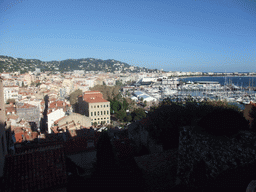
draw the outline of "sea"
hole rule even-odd
[[[191,77],[179,78],[184,82],[188,82],[188,81],[192,82],[201,81],[212,81],[219,82],[222,86],[226,84],[230,84],[231,83],[237,86],[245,88],[252,87],[256,87],[256,77],[242,76],[233,77],[233,76],[208,76],[204,77]],[[242,110],[244,110],[246,105],[235,102],[230,102],[229,104],[237,106]],[[246,91],[250,94],[252,94],[256,93],[256,92],[252,90],[253,91]],[[195,95],[195,93],[193,93],[190,95]],[[199,94],[200,96],[202,95],[200,94]]]
[[[232,77],[234,76],[207,76],[205,77],[196,77],[180,78],[181,79],[185,82],[190,81],[194,81],[192,82],[199,81],[216,81],[220,83],[222,85],[226,84],[224,83],[226,82],[227,84],[231,83],[237,86],[241,87],[249,87],[249,85],[255,87],[256,85],[256,77],[242,76]]]

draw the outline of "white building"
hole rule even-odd
[[[62,108],[60,109],[58,109],[48,114],[48,133],[51,133],[51,126],[55,123],[53,122],[65,116],[65,113]]]
[[[13,99],[18,100],[18,96],[19,88],[18,86],[7,86],[3,88],[4,94],[4,102],[6,103],[8,99]]]

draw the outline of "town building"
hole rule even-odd
[[[7,99],[11,99],[18,100],[18,96],[19,88],[18,86],[6,86],[3,88],[4,94],[4,101],[5,103],[9,100]]]
[[[71,135],[76,135],[76,130],[80,130],[84,128],[88,128],[89,129],[91,125],[91,120],[90,118],[80,114],[76,113],[71,113],[71,114],[67,116],[63,116],[63,117],[55,121],[54,122],[51,127],[51,129],[54,133],[65,132],[68,130]]]
[[[37,126],[38,129],[40,126],[40,120],[41,118],[40,109],[36,106],[25,103],[18,103],[16,106],[16,113],[20,118],[32,123],[33,121]]]
[[[7,151],[5,130],[5,103],[3,97],[4,99],[3,86],[3,81],[0,77],[0,141],[1,139],[0,144],[0,178],[3,177],[3,172],[5,159],[5,155],[7,155]]]
[[[103,95],[101,92],[97,91],[86,91],[88,92],[84,92],[83,96],[79,96],[78,101],[79,109],[79,113],[86,116],[91,118],[91,125],[94,125],[95,123],[100,124],[109,124],[110,122],[110,102],[104,99],[103,100]]]

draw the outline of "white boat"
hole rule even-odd
[[[167,95],[173,95],[177,93],[178,91],[177,90],[165,89],[164,94]]]
[[[243,99],[240,97],[235,101],[240,103],[243,102]]]

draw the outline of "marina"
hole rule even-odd
[[[253,86],[253,79],[245,78],[250,82],[247,84],[242,81],[240,83],[242,85],[238,86],[239,82],[233,83],[229,78],[229,83],[227,83],[227,78],[223,77],[221,78],[219,77],[208,79],[206,77],[202,78],[185,79],[188,81],[179,81],[181,82],[177,88],[172,87],[167,85],[153,85],[149,87],[145,87],[143,90],[146,94],[161,101],[167,98],[174,102],[182,102],[186,101],[191,100],[198,102],[207,101],[225,101],[231,104],[237,105],[240,109],[244,109],[244,105],[248,104],[251,102],[256,103],[256,94],[255,89]],[[242,80],[244,79],[238,76],[238,80]],[[242,86],[243,84],[248,86]]]

